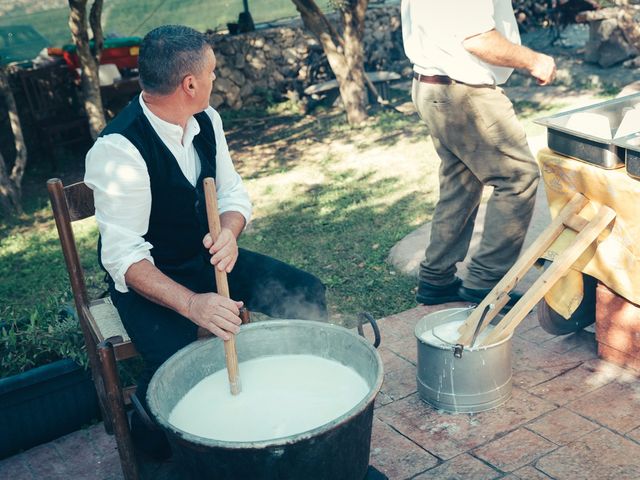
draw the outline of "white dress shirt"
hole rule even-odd
[[[124,277],[130,265],[144,259],[154,263],[150,251],[153,246],[142,238],[148,231],[152,200],[150,186],[150,180],[145,161],[130,141],[120,134],[109,134],[98,139],[88,153],[86,159],[85,183],[93,190],[96,210],[96,218],[102,240],[101,258],[103,265],[114,281],[116,289],[121,292],[128,292]],[[216,141],[216,183],[219,212],[236,211],[243,215],[248,224],[251,216],[251,202],[240,177],[233,165],[225,138],[220,116],[211,106],[205,110],[212,122]],[[158,135],[174,156],[183,174],[194,187],[201,170],[201,163],[193,143],[193,138],[201,131],[197,121],[193,116],[188,120],[185,131],[181,126],[164,121],[151,112],[140,95],[139,100],[145,115]]]
[[[462,44],[465,39],[495,29],[514,44],[520,44],[520,36],[512,5],[510,0],[451,0],[444,2],[437,0],[402,0],[401,10],[403,37],[405,52],[413,64],[416,72],[425,75],[446,75],[458,81],[474,85],[500,85],[507,81],[514,69],[488,64],[466,50]]]

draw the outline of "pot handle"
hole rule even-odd
[[[381,342],[381,337],[379,328],[376,321],[370,313],[366,312],[361,312],[358,316],[357,332],[362,336],[366,338],[364,334],[363,325],[365,322],[369,322],[373,330],[374,336],[374,340],[373,344],[374,348],[378,348]]]
[[[145,408],[143,407],[141,402],[134,392],[130,397],[131,403],[135,411],[138,415],[144,425],[149,429],[153,431],[160,429],[153,421],[150,417]]]

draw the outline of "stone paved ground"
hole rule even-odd
[[[513,393],[511,399],[498,408],[478,414],[448,414],[433,408],[421,401],[417,393],[415,376],[417,356],[414,326],[423,315],[445,307],[419,307],[380,320],[383,342],[379,350],[385,369],[385,380],[376,401],[371,449],[371,464],[392,479],[461,479],[486,480],[502,478],[512,480],[554,479],[561,480],[596,479],[637,480],[640,476],[640,385],[631,373],[597,359],[594,335],[586,332],[564,337],[555,337],[547,334],[538,326],[535,314],[530,314],[518,328],[513,339]],[[98,424],[19,454],[0,462],[0,478],[14,480],[67,479],[113,480],[122,478],[115,443]],[[179,465],[169,462],[162,464],[144,463],[144,478],[158,480],[179,478]]]

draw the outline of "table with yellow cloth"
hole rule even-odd
[[[576,192],[583,194],[592,202],[582,210],[581,215],[590,221],[599,205],[607,205],[616,212],[616,218],[578,260],[569,271],[544,297],[550,307],[565,318],[569,318],[582,301],[583,293],[582,272],[596,278],[620,295],[634,303],[640,304],[640,181],[629,177],[624,169],[607,170],[543,149],[538,154],[537,159],[540,166],[552,217],[555,217]],[[553,259],[577,234],[567,228],[563,233],[545,253],[544,258]]]

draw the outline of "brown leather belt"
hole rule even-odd
[[[423,75],[413,71],[413,78],[422,83],[448,85],[456,83],[462,83],[455,80],[445,75]]]

